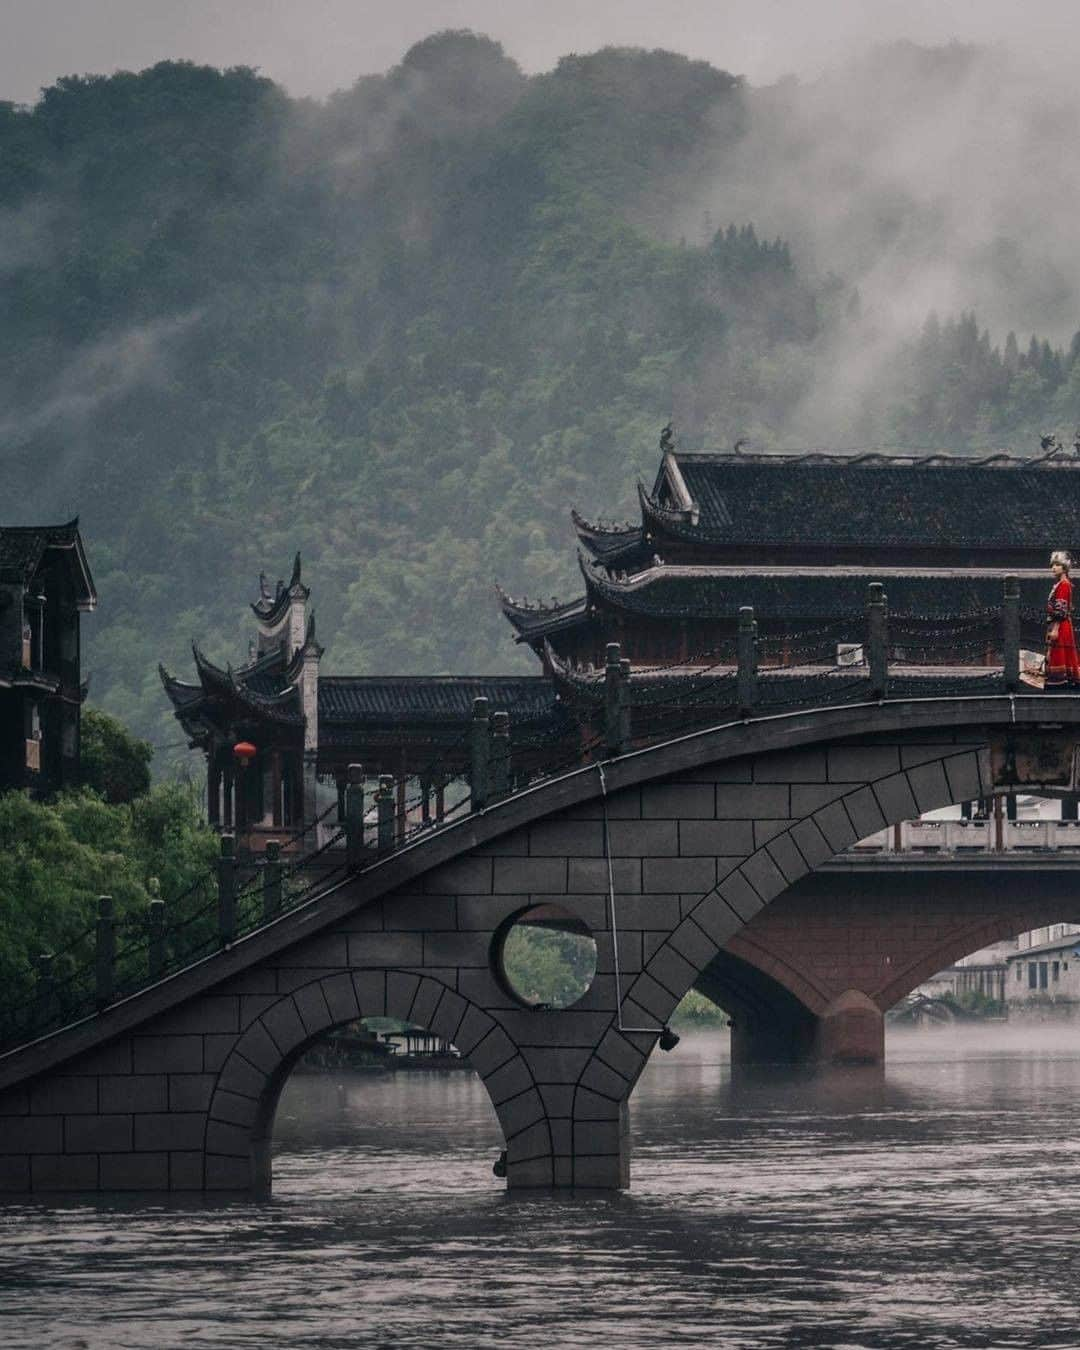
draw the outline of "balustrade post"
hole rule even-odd
[[[613,642],[606,645],[604,722],[606,754],[611,757],[622,755],[626,751],[625,722],[625,711],[627,690],[622,667],[621,648],[619,643]]]
[[[100,1011],[115,1000],[116,937],[113,898],[107,895],[98,896],[95,941],[95,1002]]]
[[[236,898],[235,893],[236,871],[235,836],[230,833],[222,833],[220,840],[220,854],[217,865],[218,893],[218,917],[219,941],[222,947],[228,947],[234,941],[236,933]]]
[[[282,906],[282,885],[283,871],[281,861],[281,846],[279,840],[267,840],[262,879],[262,918],[264,923],[272,921],[280,913]]]
[[[621,712],[620,717],[620,734],[624,750],[628,750],[631,744],[632,724],[631,681],[631,661],[624,656],[620,661]]]
[[[1019,584],[1017,575],[1006,575],[1004,582],[1002,621],[1003,656],[1003,669],[1005,688],[1009,693],[1018,690],[1020,680],[1020,626],[1019,603]]]
[[[508,713],[500,711],[494,713],[491,720],[490,775],[490,801],[497,801],[508,795],[510,790],[510,761],[511,751]]]
[[[740,716],[750,716],[757,701],[757,634],[758,628],[752,606],[742,606],[739,610],[736,656],[737,660],[737,703]]]
[[[470,728],[470,766],[471,806],[473,811],[482,810],[486,807],[490,793],[490,746],[488,708],[488,699],[478,696],[473,702],[473,710]]]
[[[346,838],[346,856],[347,866],[352,870],[360,865],[364,849],[364,774],[362,765],[353,763],[348,766],[345,794],[345,807],[344,818]]]
[[[392,775],[381,775],[379,781],[379,787],[376,795],[377,817],[377,842],[379,853],[392,852],[395,842],[394,780]]]
[[[882,582],[870,582],[868,589],[866,622],[867,642],[867,659],[871,696],[882,699],[887,692],[888,674],[887,629],[887,600]]]
[[[165,960],[165,905],[160,896],[154,895],[149,902],[147,918],[148,942],[148,974],[151,981],[159,980],[164,972]]]

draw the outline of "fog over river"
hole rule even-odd
[[[859,1073],[810,1082],[770,1074],[733,1082],[726,1035],[692,1032],[670,1056],[656,1053],[632,1099],[633,1185],[625,1194],[507,1196],[490,1170],[501,1144],[497,1124],[480,1082],[468,1073],[293,1078],[278,1113],[274,1200],[265,1205],[133,1204],[16,1205],[0,1209],[0,1345],[6,1350],[88,1347],[532,1347],[714,1345],[726,1347],[1080,1347],[1080,1028],[989,1028],[890,1033],[885,1079]]]

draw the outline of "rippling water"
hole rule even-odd
[[[632,1100],[633,1190],[617,1195],[508,1197],[490,1173],[500,1134],[481,1085],[469,1074],[353,1076],[343,1090],[326,1078],[294,1078],[278,1113],[274,1200],[268,1204],[21,1205],[0,1209],[0,1347],[20,1347],[530,1347],[716,1345],[727,1347],[1080,1347],[1080,1029],[1024,1038],[990,1029],[964,1034],[941,1031],[892,1036],[885,1082],[858,1075],[811,1082],[769,1077],[734,1083],[722,1036],[688,1035],[673,1054],[655,1056]]]

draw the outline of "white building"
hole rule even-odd
[[[1010,1016],[1051,1013],[1073,1016],[1080,1012],[1080,936],[1074,932],[1016,951],[1007,959],[1005,985],[1007,1006]]]

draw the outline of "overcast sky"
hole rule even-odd
[[[1080,11],[1075,0],[779,0],[97,0],[0,0],[0,99],[33,103],[40,88],[64,74],[139,69],[165,58],[185,58],[221,66],[254,65],[296,94],[320,97],[352,83],[359,75],[387,70],[417,39],[445,27],[468,27],[494,36],[529,72],[550,68],[561,55],[611,44],[669,47],[765,84],[790,71],[811,76],[856,48],[902,36],[930,44],[953,40],[1007,44],[1027,54],[1063,64],[1080,58]]]

